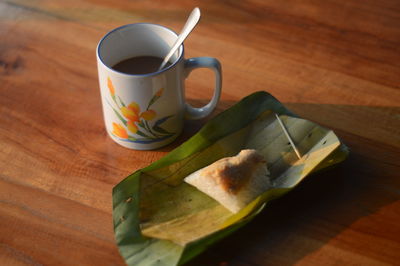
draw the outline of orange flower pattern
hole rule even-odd
[[[127,107],[124,106],[120,108],[121,112],[124,117],[128,119],[128,121],[133,121],[138,122],[139,120],[139,115],[137,111],[129,106]]]
[[[130,132],[135,134],[136,132],[137,134],[138,129],[137,125],[132,121],[131,120],[127,122],[127,127]]]
[[[164,90],[164,88],[160,88],[156,93],[155,96],[160,97],[161,97],[162,94]]]
[[[156,114],[157,113],[153,110],[147,110],[140,114],[140,117],[147,121],[149,121],[155,118]]]
[[[108,77],[107,81],[107,85],[109,89],[109,91],[112,97],[116,96],[115,95],[115,89],[110,78]]]
[[[113,129],[112,134],[123,140],[139,143],[149,143],[166,139],[176,134],[169,132],[160,126],[173,116],[171,115],[155,120],[157,114],[155,110],[150,108],[163,94],[164,90],[163,88],[158,89],[149,102],[146,109],[142,112],[138,103],[132,102],[128,105],[124,104],[120,97],[116,96],[116,91],[111,79],[108,76],[107,80],[107,84],[112,100],[117,108],[111,106],[114,112],[123,125],[114,122],[112,123]]]
[[[113,122],[112,124],[113,126],[113,131],[112,133],[119,137],[123,139],[127,139],[128,137],[128,135],[124,127],[121,125]]]

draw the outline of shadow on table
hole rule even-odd
[[[192,136],[198,132],[206,122],[216,115],[230,107],[237,102],[231,101],[220,101],[217,107],[212,114],[208,117],[203,119],[197,120],[186,120],[184,123],[184,128],[182,134],[171,144],[163,148],[159,149],[159,151],[171,151],[180,145],[187,140]],[[189,99],[189,103],[195,107],[199,107],[203,106],[208,103],[208,100],[199,100]]]
[[[187,265],[287,265],[293,264],[317,250],[361,218],[368,216],[376,212],[381,208],[399,199],[400,185],[396,174],[399,170],[397,163],[400,153],[398,149],[345,131],[335,130],[339,137],[350,147],[351,151],[348,159],[333,169],[310,176],[301,184],[285,196],[272,202],[254,220],[244,227],[213,246],[192,261]],[[400,109],[391,107],[344,106],[291,103],[285,103],[288,108],[303,117],[316,121],[324,110],[337,115],[359,114],[364,111],[371,113],[387,113],[394,112],[392,119],[399,120]],[[206,121],[197,122],[188,121],[184,132],[177,142],[165,148],[165,151],[172,150],[198,131]],[[234,102],[227,101],[220,103],[215,114],[231,106]],[[207,101],[198,101],[199,105]]]

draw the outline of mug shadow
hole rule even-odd
[[[227,109],[236,103],[235,101],[219,101],[218,105],[211,115],[205,118],[198,120],[184,120],[184,127],[182,133],[178,136],[176,140],[170,144],[157,150],[163,152],[169,152],[171,151],[186,141],[200,130],[210,119],[218,114],[223,111]],[[188,101],[192,106],[199,107],[206,105],[210,101],[205,99],[204,100],[200,99],[188,99]]]
[[[272,202],[251,222],[239,230],[212,246],[199,256],[190,261],[187,265],[239,265],[243,264],[266,265],[292,265],[308,255],[318,250],[357,221],[375,213],[384,207],[400,199],[400,183],[396,175],[398,169],[397,160],[400,156],[398,149],[389,145],[333,128],[338,137],[350,148],[350,154],[347,160],[332,169],[312,175],[307,178],[292,191],[283,197]],[[366,111],[374,113],[386,112],[396,112],[400,115],[400,108],[390,107],[350,106],[318,104],[284,103],[289,109],[303,117],[314,121],[318,120],[318,114],[314,110],[325,110],[342,113],[358,113]],[[178,146],[195,134],[210,118],[233,105],[235,101],[221,101],[214,113],[209,118],[198,121],[187,121],[183,132],[174,143],[166,147],[161,151],[170,151]],[[200,106],[208,100],[190,100]],[[391,166],[393,171],[387,171]],[[394,119],[399,119],[395,114]]]

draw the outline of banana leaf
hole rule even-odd
[[[115,237],[120,252],[128,265],[180,265],[204,251],[207,247],[243,226],[254,218],[265,207],[267,202],[283,195],[292,189],[309,174],[336,164],[345,159],[349,152],[332,131],[316,124],[298,117],[283,106],[277,99],[265,92],[257,92],[250,95],[212,119],[194,136],[164,157],[145,168],[139,170],[130,175],[113,188],[113,217]],[[258,197],[246,207],[236,214],[231,213],[216,201],[183,181],[186,176],[195,171],[208,165],[221,158],[234,155],[244,148],[256,149],[265,156],[274,187]],[[275,113],[279,115],[301,154],[302,158],[298,159],[282,129],[276,119]]]

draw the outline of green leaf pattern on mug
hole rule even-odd
[[[115,107],[109,103],[114,112],[120,121],[112,123],[113,130],[112,130],[111,134],[124,141],[139,143],[151,143],[161,141],[167,139],[175,134],[168,131],[160,126],[174,115],[165,116],[155,121],[157,114],[155,110],[151,109],[151,106],[162,96],[164,89],[160,88],[153,96],[149,102],[145,111],[141,112],[139,104],[135,102],[132,102],[126,105],[119,96],[116,95],[115,88],[110,78],[108,76],[107,84],[111,97],[115,105]]]

